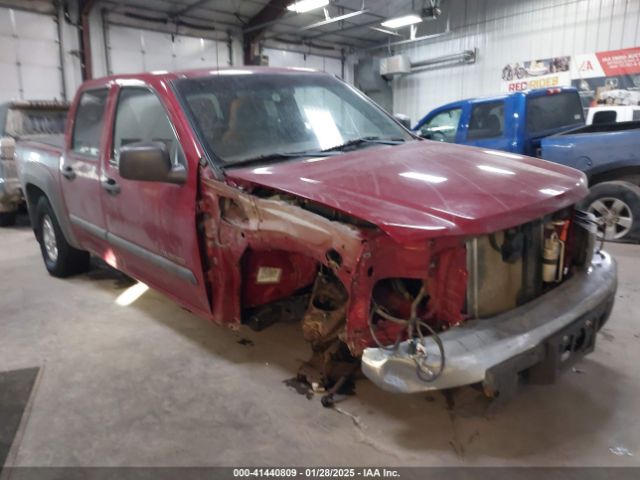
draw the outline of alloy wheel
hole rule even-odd
[[[58,257],[58,250],[55,233],[54,227],[51,219],[48,215],[44,215],[42,222],[42,239],[45,249],[47,256],[51,261],[55,263]]]
[[[633,215],[630,207],[623,201],[618,198],[608,197],[603,197],[595,200],[589,207],[588,211],[594,214],[600,227],[600,237],[604,233],[604,240],[614,240],[621,239],[629,233],[633,224]]]

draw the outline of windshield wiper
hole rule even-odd
[[[398,138],[385,139],[380,137],[374,136],[368,136],[351,140],[343,144],[326,149],[321,152],[341,151],[347,148],[364,144],[368,144],[395,145],[401,144],[405,142],[405,140]]]
[[[276,160],[309,157],[324,157],[336,155],[336,152],[325,151],[321,151],[316,151],[286,152],[277,152],[269,154],[266,154],[246,159],[236,162],[228,164],[227,167],[249,166],[250,165],[259,164]]]

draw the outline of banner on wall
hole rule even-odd
[[[573,86],[578,89],[584,108],[601,104],[628,105],[640,105],[640,48],[625,49],[587,54],[540,59],[505,65],[502,71],[502,92],[512,92],[536,88],[548,88],[562,86]]]

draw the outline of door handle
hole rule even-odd
[[[73,180],[76,176],[76,174],[74,171],[72,166],[66,165],[61,168],[61,174],[66,178],[69,180]]]
[[[112,178],[106,178],[101,181],[102,186],[109,194],[113,195],[117,195],[120,191],[120,187],[118,183]]]

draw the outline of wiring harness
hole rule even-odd
[[[416,367],[416,373],[419,379],[426,382],[434,382],[441,374],[445,367],[445,354],[443,344],[437,332],[429,325],[417,316],[417,311],[418,307],[425,297],[424,284],[412,303],[411,308],[410,318],[406,319],[395,317],[373,302],[373,312],[382,318],[393,323],[406,326],[407,336],[409,340],[409,354],[415,363]],[[423,329],[424,329],[430,334],[430,338],[436,343],[440,354],[440,359],[439,368],[434,371],[427,364],[426,338]],[[397,352],[402,338],[402,332],[399,332],[393,345],[384,345],[379,339],[375,333],[373,322],[373,315],[370,314],[368,324],[371,336],[378,347],[386,351],[393,352]]]

